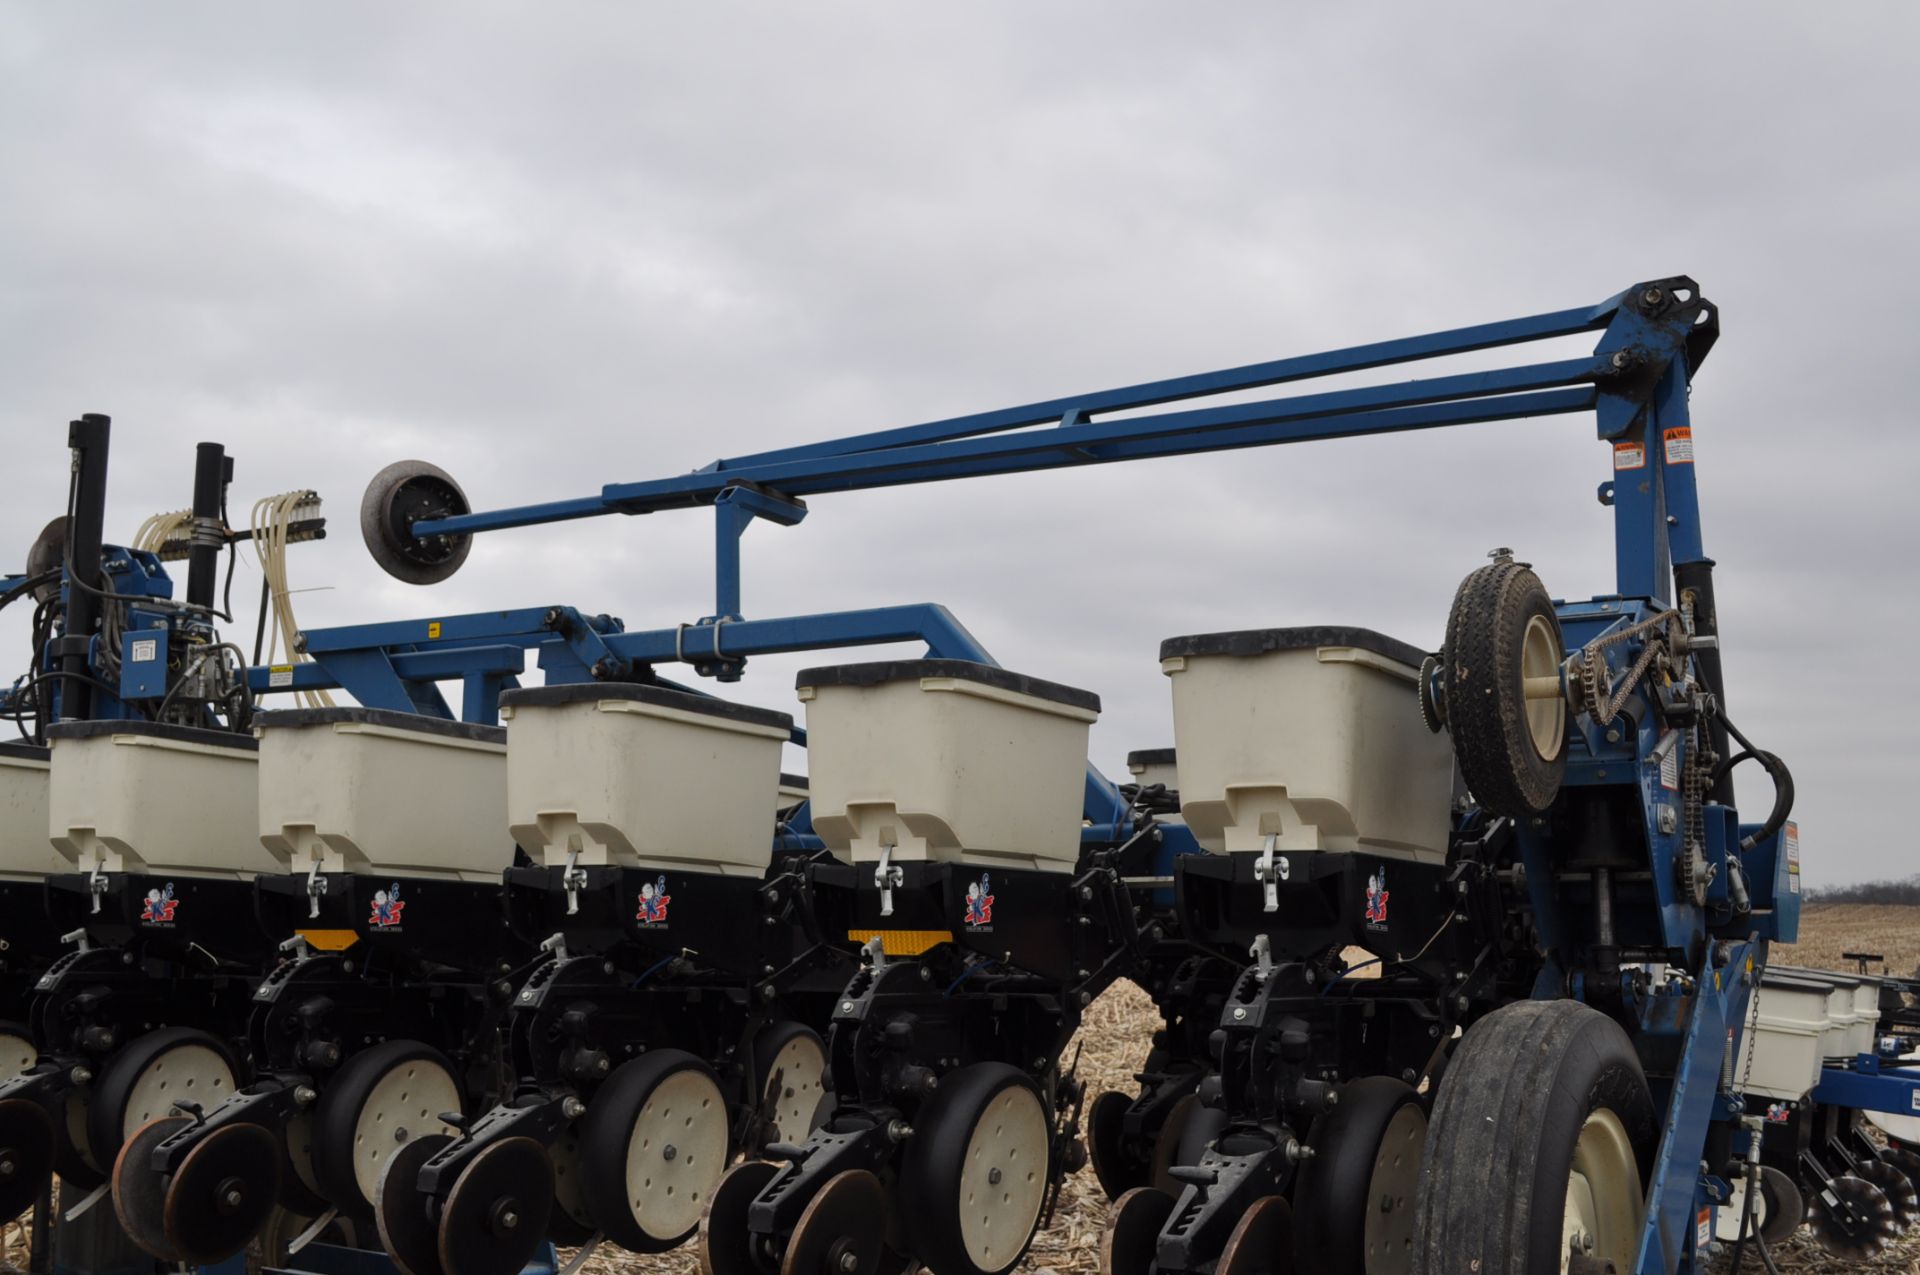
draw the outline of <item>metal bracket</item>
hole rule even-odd
[[[320,917],[320,901],[329,889],[328,878],[320,872],[322,861],[321,856],[316,852],[312,857],[306,886],[306,890],[310,903],[309,919],[316,919]]]
[[[1264,900],[1263,910],[1268,913],[1278,912],[1278,883],[1288,879],[1290,872],[1290,864],[1286,856],[1276,856],[1278,834],[1267,834],[1259,860],[1255,862],[1254,877],[1263,886]]]
[[[864,946],[864,950],[869,958],[872,970],[877,973],[886,968],[887,959],[881,937],[876,934],[870,938]]]
[[[101,862],[96,858],[88,877],[88,884],[91,897],[91,913],[97,915],[102,911],[102,901],[108,887],[108,883],[101,869]]]
[[[76,944],[76,950],[80,953],[85,953],[93,949],[86,930],[82,928],[68,932],[60,937],[63,944],[71,943]]]
[[[563,932],[557,932],[540,944],[540,951],[552,953],[558,961],[565,961],[569,959],[565,936]]]
[[[881,893],[881,903],[880,916],[893,916],[893,889],[901,885],[904,879],[904,869],[891,864],[891,854],[896,847],[890,843],[883,843],[880,860],[875,872],[874,880]]]
[[[587,875],[584,869],[578,868],[577,863],[581,850],[578,835],[570,839],[562,881],[567,897],[567,915],[576,915],[579,910],[579,891],[587,885]]]
[[[1269,935],[1264,934],[1257,935],[1249,950],[1249,955],[1253,957],[1256,963],[1256,973],[1263,982],[1271,975],[1275,967],[1271,957],[1271,945]]]

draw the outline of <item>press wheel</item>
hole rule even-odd
[[[411,1140],[385,1162],[375,1202],[375,1221],[382,1246],[405,1275],[443,1275],[438,1248],[438,1226],[429,1206],[431,1198],[419,1189],[418,1180],[421,1168],[438,1152],[452,1143],[453,1137],[441,1134],[431,1134]]]
[[[171,1176],[163,1202],[164,1228],[169,1246],[191,1265],[211,1265],[240,1253],[267,1222],[276,1206],[284,1157],[280,1142],[270,1130],[256,1124],[236,1123],[218,1128],[194,1145]]]
[[[1215,1268],[1215,1275],[1294,1275],[1292,1211],[1284,1197],[1271,1195],[1258,1199],[1242,1216],[1229,1237]]]
[[[1099,1269],[1109,1275],[1149,1275],[1157,1258],[1157,1240],[1175,1206],[1175,1197],[1155,1188],[1142,1186],[1123,1193],[1112,1207],[1100,1241]]]
[[[770,1024],[756,1036],[754,1044],[755,1075],[760,1081],[759,1109],[763,1131],[770,1135],[769,1140],[792,1144],[802,1143],[823,1121],[828,1098],[827,1084],[828,1062],[825,1047],[819,1034],[800,1023],[786,1021]]]
[[[464,534],[417,537],[411,533],[414,522],[469,513],[471,508],[461,487],[442,469],[422,460],[400,460],[385,467],[371,480],[362,500],[360,522],[363,539],[372,557],[388,574],[408,583],[424,585],[444,580],[462,566],[471,548],[471,536]]]
[[[1880,1188],[1887,1197],[1892,1210],[1897,1233],[1903,1233],[1920,1219],[1920,1195],[1911,1179],[1895,1165],[1882,1159],[1861,1160],[1856,1171],[1857,1175]]]
[[[765,1237],[755,1235],[748,1226],[748,1213],[753,1202],[778,1173],[778,1166],[767,1161],[749,1160],[736,1165],[725,1174],[710,1195],[700,1225],[698,1255],[702,1275],[769,1275],[775,1264],[761,1259],[766,1247]]]
[[[86,1109],[86,1141],[94,1163],[110,1171],[126,1138],[153,1120],[174,1114],[176,1102],[192,1102],[209,1111],[234,1092],[239,1068],[228,1046],[210,1033],[188,1028],[167,1028],[141,1036],[122,1047],[102,1070]]]
[[[1427,1124],[1418,1094],[1397,1078],[1375,1076],[1356,1079],[1343,1086],[1332,1110],[1317,1122],[1308,1140],[1315,1154],[1303,1165],[1293,1192],[1295,1253],[1302,1268],[1331,1275],[1402,1275],[1407,1270],[1415,1238],[1413,1206],[1418,1184]]]
[[[677,1247],[696,1232],[708,1201],[728,1166],[731,1130],[727,1104],[712,1069],[694,1055],[676,1050],[653,1050],[620,1066],[596,1092],[582,1121],[579,1156],[583,1197],[595,1225],[613,1242],[636,1253],[661,1252]]]
[[[1050,1184],[1052,1125],[1040,1090],[1025,1073],[1004,1063],[975,1063],[948,1073],[921,1109],[900,1170],[901,1214],[915,1255],[937,1275],[998,1275],[1018,1262],[1033,1238]]]
[[[1856,1175],[1843,1175],[1834,1179],[1828,1189],[1816,1193],[1809,1212],[1808,1225],[1814,1239],[1830,1255],[1847,1262],[1864,1263],[1882,1254],[1897,1235],[1892,1205],[1879,1187]],[[1854,1217],[1850,1222],[1842,1213],[1842,1203],[1851,1209]]]
[[[1784,1244],[1805,1224],[1807,1209],[1805,1198],[1797,1182],[1784,1172],[1771,1166],[1762,1166],[1760,1170],[1760,1203],[1763,1207],[1763,1219],[1760,1225],[1760,1234],[1769,1246]]]
[[[861,1169],[837,1173],[813,1196],[788,1239],[780,1270],[782,1275],[879,1275],[885,1247],[888,1195],[875,1175]]]
[[[154,1120],[126,1140],[113,1168],[112,1206],[124,1232],[144,1251],[164,1262],[175,1265],[186,1259],[166,1236],[165,1202],[169,1177],[151,1167],[152,1152],[166,1139],[192,1123],[188,1117],[172,1116]]]
[[[440,1119],[442,1114],[464,1110],[464,1092],[451,1063],[440,1051],[415,1040],[389,1040],[352,1055],[325,1085],[314,1110],[311,1166],[320,1195],[333,1205],[363,1216],[377,1196],[382,1168],[395,1150],[424,1135],[453,1132]]]
[[[54,1167],[56,1136],[51,1116],[41,1104],[25,1099],[11,1099],[0,1103],[0,1223],[12,1220],[32,1207],[48,1183]]]
[[[447,1275],[519,1275],[545,1238],[554,1198],[553,1171],[545,1149],[531,1137],[509,1137],[489,1145],[472,1158],[453,1185],[440,1212],[438,1246],[441,1269]]]
[[[1109,1200],[1117,1200],[1128,1191],[1145,1183],[1150,1171],[1147,1163],[1127,1153],[1124,1138],[1124,1117],[1133,1100],[1125,1093],[1108,1090],[1097,1094],[1087,1108],[1085,1120],[1087,1150],[1095,1176]]]

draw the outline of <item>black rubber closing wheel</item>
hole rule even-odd
[[[51,1117],[41,1104],[23,1099],[0,1102],[0,1222],[11,1221],[32,1207],[48,1183],[54,1167],[55,1133]]]
[[[1039,1089],[1025,1073],[1005,1063],[974,1063],[945,1075],[914,1121],[915,1135],[908,1143],[900,1171],[901,1216],[915,1256],[936,1275],[995,1275],[1012,1267],[1025,1252],[1036,1230],[1050,1182],[1051,1119]]]
[[[1646,1167],[1652,1158],[1657,1127],[1654,1107],[1634,1045],[1617,1023],[1580,1002],[1527,1001],[1500,1008],[1475,1024],[1461,1041],[1443,1078],[1432,1112],[1417,1194],[1412,1275],[1453,1275],[1471,1267],[1480,1275],[1526,1275],[1566,1269],[1571,1255],[1633,1269],[1642,1227]]]
[[[1148,1165],[1137,1157],[1128,1154],[1123,1137],[1123,1119],[1133,1100],[1122,1092],[1108,1090],[1095,1095],[1086,1112],[1086,1141],[1090,1162],[1096,1178],[1109,1200],[1117,1200],[1128,1191],[1145,1184],[1149,1171]]]
[[[1109,1275],[1149,1275],[1157,1258],[1157,1239],[1175,1207],[1175,1197],[1152,1187],[1137,1187],[1122,1194],[1111,1209],[1100,1243],[1099,1269]]]
[[[237,1123],[221,1127],[200,1140],[179,1164],[167,1187],[164,1204],[164,1227],[168,1244],[190,1265],[211,1265],[240,1253],[266,1224],[277,1205],[284,1152],[277,1136],[260,1125]]]
[[[410,530],[415,522],[467,513],[472,510],[462,489],[443,469],[421,460],[402,460],[384,467],[371,481],[363,497],[360,520],[363,539],[376,563],[396,579],[420,585],[436,583],[449,577],[463,564],[471,549],[471,535],[415,537]]]
[[[185,1116],[157,1118],[125,1141],[114,1166],[112,1198],[114,1212],[128,1236],[144,1251],[164,1262],[175,1265],[186,1259],[168,1240],[165,1229],[165,1205],[168,1177],[150,1167],[152,1153],[163,1141],[192,1122]]]
[[[453,1064],[439,1050],[418,1041],[395,1039],[367,1048],[348,1059],[324,1086],[313,1113],[311,1168],[322,1197],[347,1213],[365,1217],[372,1208],[382,1166],[396,1149],[421,1136],[450,1132],[438,1118],[445,1113],[464,1110],[465,1097]]]
[[[1920,1195],[1911,1179],[1896,1166],[1883,1160],[1862,1160],[1857,1169],[1857,1175],[1879,1187],[1886,1195],[1892,1209],[1898,1233],[1903,1233],[1920,1220]]]
[[[886,1248],[885,1235],[889,1201],[885,1190],[875,1175],[861,1169],[836,1174],[812,1197],[789,1238],[781,1266],[781,1275],[879,1275]]]
[[[769,1140],[796,1145],[805,1141],[808,1135],[824,1121],[829,1106],[827,1054],[820,1034],[798,1022],[782,1021],[767,1025],[754,1038],[754,1073],[760,1084],[759,1108],[762,1131],[769,1134]]]
[[[1528,567],[1503,559],[1472,572],[1459,586],[1449,617],[1441,658],[1446,720],[1464,781],[1483,809],[1492,814],[1523,818],[1546,811],[1559,791],[1567,765],[1565,700],[1561,697],[1528,699],[1527,679],[1557,677],[1565,653],[1558,619],[1546,590]]]
[[[544,1148],[532,1138],[512,1136],[488,1146],[470,1161],[448,1194],[439,1219],[438,1251],[443,1275],[519,1275],[545,1239],[554,1196],[552,1168]]]
[[[1302,1269],[1326,1275],[1388,1275],[1408,1269],[1414,1238],[1413,1207],[1427,1125],[1419,1097],[1411,1087],[1396,1078],[1376,1076],[1357,1079],[1340,1088],[1337,1104],[1315,1126],[1308,1141],[1315,1154],[1302,1167],[1294,1190],[1296,1254]]]
[[[1832,1180],[1830,1202],[1827,1191],[1816,1192],[1808,1215],[1808,1226],[1815,1241],[1833,1257],[1851,1263],[1864,1263],[1881,1256],[1897,1235],[1892,1206],[1881,1189],[1857,1175],[1843,1175]]]
[[[86,1109],[86,1136],[92,1160],[110,1171],[126,1138],[151,1121],[174,1113],[174,1102],[188,1101],[210,1110],[234,1092],[240,1068],[228,1044],[207,1032],[176,1026],[141,1035],[121,1048],[102,1070]]]
[[[596,1093],[581,1121],[578,1158],[583,1198],[596,1226],[617,1245],[641,1253],[668,1251],[692,1237],[730,1159],[731,1123],[723,1093],[710,1066],[690,1053],[665,1049],[651,1051],[618,1067]]]
[[[1758,1231],[1769,1248],[1786,1243],[1806,1222],[1806,1205],[1804,1196],[1795,1180],[1782,1171],[1771,1166],[1761,1166],[1759,1173],[1759,1186],[1764,1215]]]
[[[443,1275],[438,1248],[438,1224],[430,1209],[430,1198],[417,1186],[420,1171],[427,1161],[453,1141],[449,1135],[433,1134],[411,1140],[389,1159],[383,1168],[374,1213],[381,1245],[405,1275]]]
[[[777,1265],[763,1258],[767,1240],[748,1229],[748,1213],[753,1202],[778,1173],[778,1166],[767,1161],[747,1160],[728,1171],[711,1194],[700,1224],[698,1255],[702,1275],[770,1275]]]
[[[1228,1240],[1215,1269],[1215,1275],[1292,1275],[1296,1268],[1293,1254],[1294,1240],[1291,1208],[1282,1196],[1272,1195],[1257,1200],[1242,1216]],[[1309,1266],[1302,1268],[1319,1275],[1319,1268]]]

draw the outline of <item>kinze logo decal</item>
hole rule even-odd
[[[656,882],[643,884],[635,919],[645,926],[663,926],[667,924],[671,896],[667,893],[665,875],[660,875]]]
[[[170,881],[163,889],[150,889],[147,894],[140,919],[142,923],[153,925],[169,925],[174,923],[179,902],[174,896],[174,885]]]
[[[963,920],[969,932],[990,932],[992,927],[995,896],[989,892],[989,874],[983,873],[979,881],[968,883]]]
[[[401,890],[398,882],[393,882],[388,889],[376,891],[371,902],[371,913],[368,925],[375,929],[397,930],[401,923],[403,910],[406,905],[400,898]]]

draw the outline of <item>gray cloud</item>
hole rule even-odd
[[[222,438],[240,458],[236,500],[305,485],[325,493],[340,534],[295,563],[308,625],[565,600],[651,628],[706,614],[711,530],[705,517],[611,519],[491,537],[447,586],[413,591],[378,574],[349,530],[361,487],[386,460],[419,453],[451,467],[482,507],[569,496],[759,448],[1170,374],[1597,301],[1636,280],[1685,270],[1724,308],[1726,334],[1693,393],[1709,549],[1720,559],[1731,701],[1745,729],[1795,764],[1813,881],[1909,872],[1894,801],[1919,761],[1920,694],[1894,644],[1920,620],[1912,589],[1920,460],[1905,385],[1916,333],[1915,11],[1908,5],[1167,6],[1119,5],[360,5],[12,6],[0,17],[0,438],[6,443],[0,544],[23,549],[64,492],[63,421],[85,409],[115,414],[115,528],[185,502],[195,439]],[[1128,748],[1167,743],[1170,717],[1154,648],[1175,631],[1333,619],[1436,643],[1454,583],[1493,544],[1515,544],[1561,595],[1611,590],[1610,516],[1591,500],[1607,460],[1584,421],[1559,419],[817,499],[803,527],[749,533],[747,604],[759,616],[926,599],[947,602],[1005,663],[1102,692],[1096,759],[1115,771]],[[797,661],[763,660],[733,693],[786,706]],[[22,650],[21,616],[0,615],[0,650]]]

